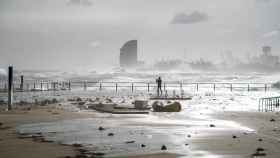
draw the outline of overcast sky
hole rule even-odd
[[[188,60],[204,57],[215,60],[219,58],[221,52],[231,50],[235,55],[243,56],[247,53],[259,53],[262,45],[272,45],[274,53],[280,55],[279,37],[280,25],[280,0],[275,0],[0,0],[0,68],[12,64],[21,69],[63,69],[68,70],[80,68],[91,69],[107,66],[118,66],[119,48],[128,40],[137,39],[139,44],[139,55],[142,60],[151,61],[164,58],[180,58],[184,57]]]

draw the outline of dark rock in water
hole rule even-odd
[[[83,105],[87,102],[80,101],[82,102],[78,102],[78,105]]]
[[[108,133],[108,136],[114,136],[114,133]]]
[[[257,152],[253,154],[252,155],[253,158],[262,157],[266,156],[266,153],[261,153]]]
[[[175,102],[164,105],[162,102],[156,101],[152,104],[153,110],[155,112],[180,112],[182,108],[181,109],[181,104],[179,102]]]
[[[104,129],[101,125],[98,129],[100,131],[105,130],[105,127]]]
[[[147,146],[145,144],[141,144],[142,149],[143,148]]]
[[[260,141],[260,142],[264,140],[260,138],[257,140]]]
[[[191,138],[191,135],[189,134],[186,136],[189,138]]]
[[[232,138],[235,139],[238,137],[234,135],[233,134]]]
[[[76,144],[72,144],[73,147],[82,147],[82,145],[80,144],[74,143]]]
[[[266,153],[264,153],[265,149],[259,147],[259,148],[256,149],[256,153],[252,154],[252,157],[261,157],[266,156]]]
[[[217,127],[213,124],[210,124],[210,127]]]
[[[256,149],[256,151],[261,152],[259,151],[264,151],[264,149],[259,147],[259,148]]]
[[[80,155],[76,155],[75,158],[88,158],[88,156],[87,155],[79,154]]]
[[[270,121],[271,122],[275,122],[275,119],[272,118]]]
[[[76,100],[77,102],[81,102],[82,100],[79,96]]]
[[[164,145],[162,145],[161,150],[167,150],[167,147]]]
[[[134,143],[136,142],[134,141],[126,141],[125,143],[127,144]]]

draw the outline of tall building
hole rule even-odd
[[[262,50],[263,48],[263,53],[268,56],[271,55],[271,47],[269,46],[263,46]]]
[[[123,67],[127,67],[136,66],[138,64],[137,53],[137,40],[131,40],[127,42],[121,47],[120,52],[120,66]]]

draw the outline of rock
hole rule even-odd
[[[264,149],[259,147],[259,148],[256,149],[256,153],[252,154],[252,157],[261,157],[266,156],[266,153],[264,153],[265,150]]]
[[[79,104],[77,105],[83,105],[87,102],[82,101],[77,103]]]
[[[82,100],[79,96],[76,100],[77,102],[81,102]]]
[[[139,110],[144,109],[148,107],[148,101],[146,100],[135,100],[134,105],[134,107],[137,109],[141,109]]]
[[[105,127],[104,129],[101,125],[98,129],[100,131],[105,130]]]
[[[165,105],[161,102],[155,101],[152,105],[154,113],[155,112],[180,112],[181,110],[181,104],[179,102],[175,102],[168,104]]]
[[[167,150],[167,147],[164,145],[162,145],[161,150]]]
[[[259,147],[259,148],[256,149],[257,153],[258,152],[264,151],[264,149]]]
[[[210,127],[217,127],[213,124],[210,124]]]
[[[189,138],[191,138],[191,135],[189,134],[186,136]]]
[[[190,145],[186,143],[185,146],[186,146]]]
[[[260,142],[264,140],[260,138],[257,140],[260,141]]]
[[[108,133],[108,136],[114,136],[114,133]]]
[[[272,118],[270,121],[271,122],[275,122],[275,119]]]
[[[142,149],[143,148],[147,146],[145,144],[141,144]]]
[[[127,141],[124,143],[128,144],[135,143],[135,141]]]
[[[77,143],[72,144],[73,147],[82,147],[82,145]]]
[[[234,135],[233,134],[232,138],[235,139],[238,137]]]

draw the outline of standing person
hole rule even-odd
[[[158,79],[156,79],[157,87],[157,94],[159,97],[159,91],[161,96],[162,94],[162,87],[161,89],[162,85],[162,81],[161,77],[158,77]]]

